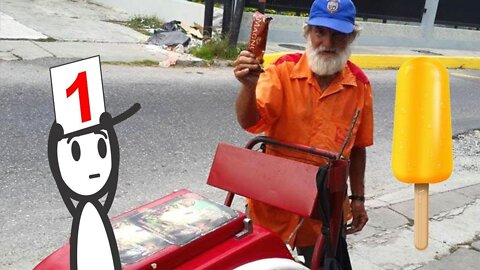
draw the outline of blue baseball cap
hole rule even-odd
[[[320,26],[327,27],[340,32],[348,34],[352,32],[354,28],[355,20],[356,8],[351,0],[315,0],[311,7],[309,16],[307,24],[313,26]]]

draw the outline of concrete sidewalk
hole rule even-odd
[[[352,262],[355,268],[360,270],[391,269],[447,269],[462,268],[462,270],[477,269],[480,262],[480,184],[472,178],[461,184],[446,184],[441,192],[432,193],[430,204],[430,245],[426,251],[417,251],[413,245],[413,210],[412,191],[407,193],[400,191],[377,198],[368,198],[367,205],[370,221],[363,231],[349,238]],[[22,61],[48,57],[63,58],[84,58],[99,54],[103,62],[130,63],[142,64],[146,61],[157,63],[164,63],[171,60],[184,65],[198,65],[204,62],[187,54],[179,54],[161,49],[157,46],[145,45],[146,36],[111,21],[128,19],[127,13],[107,8],[84,1],[49,0],[41,1],[12,0],[3,0],[0,9],[0,61]],[[354,46],[352,60],[364,68],[397,68],[407,59],[420,56],[434,57],[450,68],[480,69],[480,51],[443,50],[423,48],[404,48],[361,46]],[[280,43],[269,43],[267,49],[266,61],[271,61],[280,54],[304,50],[303,44]],[[480,132],[475,135],[480,140]]]
[[[414,249],[413,234],[414,203],[411,197],[413,193],[413,186],[408,200],[396,201],[396,196],[389,196],[392,201],[388,202],[387,196],[367,202],[369,221],[363,231],[355,235],[350,236],[348,240],[352,262],[356,269],[426,269],[430,270],[445,269],[477,269],[480,262],[480,218],[480,183],[470,186],[430,195],[429,245],[426,250],[421,251]]]
[[[6,0],[0,11],[0,60],[29,60],[46,57],[69,58],[84,58],[95,55],[100,55],[103,62],[129,63],[143,64],[162,63],[172,61],[182,65],[206,65],[203,61],[188,54],[174,52],[161,49],[157,46],[144,44],[148,37],[129,28],[112,22],[128,20],[127,13],[82,1],[77,2],[57,0],[34,2],[22,0],[17,1]],[[433,57],[439,60],[448,68],[480,69],[480,51],[445,50],[422,48],[401,48],[374,46],[354,46],[351,60],[361,67],[370,69],[397,68],[406,60],[420,56]],[[271,62],[280,55],[289,52],[303,51],[304,44],[281,43],[268,43],[265,59],[267,63]]]
[[[61,0],[29,1],[21,0],[17,1],[5,0],[0,7],[0,60],[30,60],[47,57],[66,58],[84,58],[100,54],[102,62],[129,63],[145,64],[146,61],[156,63],[163,62],[173,58],[179,62],[184,61],[185,65],[195,64],[202,61],[187,54],[181,54],[161,49],[157,46],[144,44],[149,37],[113,21],[125,21],[130,18],[126,13],[114,10],[84,1],[77,2]]]

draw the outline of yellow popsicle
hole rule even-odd
[[[448,72],[444,66],[437,60],[423,57],[410,60],[404,63],[400,68],[397,76],[392,153],[392,168],[394,176],[400,181],[415,184],[415,222],[414,229],[415,245],[417,249],[425,249],[428,245],[428,184],[440,182],[449,178],[453,168],[452,153],[452,137],[450,103],[450,96]]]

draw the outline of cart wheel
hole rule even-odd
[[[280,258],[267,258],[269,259],[264,259],[251,262],[243,265],[234,269],[235,270],[306,270],[310,269],[290,259]]]

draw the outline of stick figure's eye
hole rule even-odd
[[[98,141],[97,148],[98,148],[98,152],[101,158],[105,158],[107,151],[105,140],[102,138],[101,137]]]
[[[72,144],[71,148],[72,156],[75,161],[78,161],[80,158],[81,154],[80,147],[77,141],[74,141]]]

